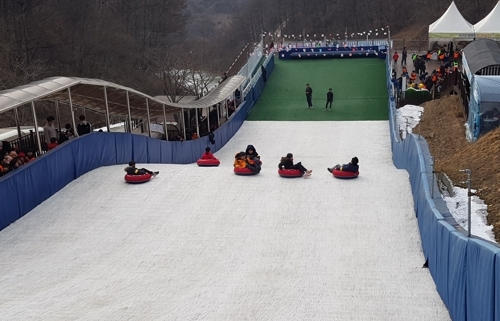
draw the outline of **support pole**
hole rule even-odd
[[[432,192],[431,196],[433,199],[434,195],[434,189],[435,175],[434,158],[431,156],[430,158],[432,162],[432,185],[431,194]]]
[[[473,193],[471,193],[471,171],[470,169],[466,169],[464,170],[460,170],[460,172],[464,172],[467,173],[467,177],[468,197],[468,237],[471,237],[471,195],[472,197]]]
[[[198,108],[195,109],[196,115],[196,129],[198,139],[200,137],[199,128],[199,121]]]
[[[166,116],[165,104],[162,104],[163,114],[163,126],[165,137],[165,138],[168,142],[169,139],[168,138],[168,129],[167,125]]]
[[[104,91],[105,107],[105,112],[106,122],[107,132],[110,132],[110,121],[109,108],[108,104],[107,91],[106,86],[103,87]]]
[[[68,88],[68,92],[69,104],[71,112],[72,119],[73,129],[75,136],[76,137],[78,137],[77,129],[76,124],[74,112],[72,101],[71,92],[70,88]]]
[[[229,107],[227,103],[229,97],[227,97],[224,101],[224,107],[223,111],[224,109],[223,115],[225,111],[225,113],[226,117],[225,115],[226,121],[229,117],[228,112],[228,110]],[[236,104],[236,98],[234,98],[233,102]]]
[[[211,132],[210,123],[210,107],[207,107],[207,123],[208,129],[207,127],[208,133]]]
[[[468,177],[467,181],[468,189],[468,237],[471,237],[471,195],[472,197],[471,190],[471,170],[469,169],[466,170]]]
[[[55,102],[56,114],[57,122],[58,120],[58,124],[59,134],[61,131],[61,120],[60,115],[59,102],[57,99]]]
[[[151,137],[151,123],[150,114],[148,98],[146,98],[146,105],[147,117],[148,125],[147,123],[148,129],[148,136]]]
[[[19,116],[18,111],[18,107],[14,108],[14,113],[16,125],[18,134],[19,142],[21,143],[22,134],[20,126]]]
[[[218,103],[216,107],[217,113],[217,127],[220,127],[220,103]]]
[[[420,115],[420,119],[419,134],[419,142],[421,139],[421,130],[423,126],[423,113],[421,110]]]
[[[127,109],[128,113],[128,117],[129,133],[132,133],[132,124],[131,113],[130,104],[129,93],[130,92],[126,91]]]
[[[39,156],[42,152],[42,148],[41,143],[40,133],[38,129],[38,124],[35,107],[34,101],[31,102],[33,115],[34,119],[34,123],[35,127],[37,144],[39,152]]]
[[[182,116],[183,131],[184,137],[185,142],[186,140],[186,128],[185,119],[184,108],[181,108]]]

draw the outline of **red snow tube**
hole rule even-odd
[[[281,177],[292,178],[298,177],[302,177],[304,174],[299,171],[300,170],[294,169],[278,169],[278,173]]]
[[[256,172],[254,172],[247,168],[236,168],[235,166],[234,171],[234,172],[236,175],[240,175],[247,176],[259,174]]]
[[[215,167],[220,165],[220,161],[217,159],[200,159],[197,161],[197,165],[201,167]]]
[[[359,175],[359,171],[357,172],[342,171],[335,169],[332,172],[333,176],[340,179],[350,179],[357,178]]]
[[[125,175],[125,178],[124,178],[127,183],[136,184],[144,183],[149,181],[151,178],[152,177],[151,174],[145,173],[147,174],[137,175],[128,175],[130,174]]]

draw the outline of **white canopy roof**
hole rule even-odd
[[[467,21],[461,14],[453,1],[445,13],[437,20],[433,24],[429,25],[429,40],[434,39],[441,40],[464,39],[470,40],[474,39],[474,26]]]
[[[0,91],[0,114],[33,101],[42,100],[58,101],[69,104],[69,89],[71,89],[71,100],[73,104],[85,107],[99,113],[105,113],[106,107],[104,96],[104,87],[106,92],[109,114],[114,115],[128,115],[128,105],[130,105],[132,119],[147,118],[147,108],[149,110],[151,117],[163,117],[163,105],[167,114],[177,112],[181,109],[204,108],[209,107],[224,101],[246,81],[246,77],[237,75],[228,78],[205,96],[196,101],[181,103],[174,103],[158,99],[133,89],[102,80],[72,77],[53,77],[34,82],[8,90]]]
[[[478,38],[500,38],[500,2],[498,2],[491,12],[483,19],[474,25],[474,29]]]

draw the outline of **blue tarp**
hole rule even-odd
[[[369,53],[369,56],[379,55],[385,60],[385,54],[387,50],[387,46],[370,46],[348,47],[338,46],[340,47],[315,47],[293,48],[284,49],[279,51],[278,54],[279,59],[284,59],[286,60],[291,59],[294,57],[298,57],[298,53],[302,57],[313,56],[319,58],[327,57],[331,58],[338,55],[342,54],[348,57],[350,53],[354,55],[360,53],[366,57],[366,53]]]
[[[402,141],[396,128],[395,117],[396,107],[392,96],[389,102],[389,119],[393,160],[396,167],[408,170],[414,200],[414,204],[422,242],[423,251],[438,292],[446,305],[453,320],[466,321],[489,320],[500,320],[500,295],[496,295],[500,290],[500,265],[496,264],[500,249],[498,245],[478,238],[468,238],[466,233],[456,222],[452,217],[438,191],[432,172],[432,161],[427,143],[424,138],[414,134],[410,134]],[[390,70],[388,61],[387,66],[387,85],[391,96]],[[432,185],[437,195],[432,195]]]
[[[466,135],[469,141],[476,141],[481,135],[498,126],[499,121],[491,121],[491,118],[500,116],[500,76],[482,76],[474,75],[472,79],[469,104],[468,127]],[[497,112],[489,112],[496,108]]]

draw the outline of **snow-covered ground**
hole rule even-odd
[[[233,139],[217,154],[223,164],[216,168],[202,168],[195,165],[146,165],[151,169],[160,171],[160,175],[144,185],[127,185],[123,180],[124,166],[101,167],[79,178],[0,233],[0,320],[340,320],[375,321],[450,320],[448,312],[437,292],[429,270],[422,268],[424,261],[407,172],[394,168],[391,155],[388,121],[371,122],[245,122]],[[249,177],[235,176],[232,166],[234,155],[248,144],[254,144],[265,165],[260,175]],[[289,152],[314,173],[310,178],[283,179],[277,173],[279,158]],[[354,180],[336,180],[325,168],[349,161],[354,155],[360,159],[360,176]]]
[[[496,242],[492,230],[492,226],[487,224],[486,220],[487,214],[487,206],[481,199],[473,195],[471,203],[471,233],[476,236],[481,237],[492,242]],[[468,231],[468,193],[467,189],[454,186],[455,195],[451,198],[448,193],[442,194],[442,195],[450,212],[456,221],[464,228]],[[396,110],[398,128],[402,131],[402,137],[405,138],[420,121],[424,111],[423,107],[411,105],[407,105]]]

